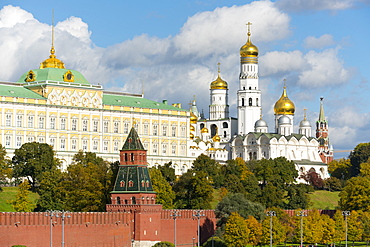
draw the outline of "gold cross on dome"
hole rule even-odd
[[[248,33],[250,33],[250,28],[252,24],[253,23],[249,22],[246,24],[248,27]]]
[[[218,74],[220,74],[220,64],[222,63],[217,63],[218,67]]]

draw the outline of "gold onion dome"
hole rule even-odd
[[[294,115],[295,110],[295,106],[293,102],[288,98],[286,90],[286,86],[284,86],[284,89],[282,95],[279,100],[275,103],[274,110],[275,114],[278,115],[284,114],[289,115]]]
[[[212,138],[214,142],[220,142],[221,139],[219,135],[217,134]]]
[[[227,89],[228,87],[228,86],[227,82],[221,79],[220,75],[218,75],[218,78],[214,81],[211,83],[210,88],[213,89]]]
[[[243,57],[258,57],[258,53],[259,53],[257,46],[253,45],[253,44],[250,37],[251,35],[250,31],[250,27],[251,23],[248,23],[248,34],[247,32],[248,38],[246,44],[241,47],[240,50],[240,56]]]
[[[218,75],[217,79],[210,84],[210,89],[228,89],[228,85],[227,82],[222,79],[220,75],[220,63],[216,64],[218,65]]]
[[[195,131],[195,127],[192,125],[190,125],[190,131]]]
[[[194,134],[190,133],[190,139],[194,139]]]
[[[191,111],[190,116],[190,123],[194,124],[195,122],[196,124],[198,119]]]
[[[208,129],[205,127],[201,129],[201,133],[209,133]]]
[[[40,69],[49,68],[55,68],[64,69],[65,67],[64,63],[60,60],[56,58],[54,46],[53,48],[53,45],[50,51],[51,54],[50,54],[49,58],[44,61],[40,64]]]

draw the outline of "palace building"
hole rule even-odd
[[[49,57],[41,63],[39,68],[30,70],[23,74],[16,83],[0,82],[0,139],[9,156],[13,155],[15,149],[20,148],[25,142],[36,142],[47,143],[53,146],[57,156],[61,161],[64,170],[72,161],[72,159],[78,150],[94,152],[99,156],[111,162],[119,160],[119,152],[132,126],[136,129],[142,138],[143,147],[148,151],[148,163],[153,166],[160,165],[171,161],[178,175],[189,169],[194,158],[188,158],[190,114],[188,110],[179,108],[180,104],[168,105],[166,100],[160,103],[145,98],[140,94],[133,94],[105,91],[101,85],[93,85],[78,71],[66,68],[64,63],[56,57],[53,41]]]

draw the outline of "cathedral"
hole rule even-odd
[[[205,154],[221,163],[225,163],[229,159],[240,157],[247,161],[251,160],[272,159],[282,156],[294,162],[300,175],[313,171],[317,173],[323,178],[329,178],[327,163],[333,160],[333,149],[330,144],[328,133],[328,123],[324,116],[323,99],[321,97],[319,118],[316,123],[316,138],[312,136],[312,127],[305,114],[303,120],[299,122],[298,131],[294,131],[294,122],[295,106],[293,102],[288,96],[286,84],[281,96],[274,105],[275,125],[272,130],[262,118],[262,110],[261,91],[259,87],[258,62],[258,49],[251,41],[250,23],[248,23],[248,32],[247,42],[240,48],[240,64],[239,87],[236,95],[237,99],[237,118],[229,117],[228,92],[228,83],[221,78],[219,68],[217,79],[210,84],[210,95],[209,116],[207,120],[198,110],[194,99],[190,108],[191,118],[190,137],[192,141],[190,148],[190,155],[196,157],[201,153]]]

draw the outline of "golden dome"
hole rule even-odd
[[[220,142],[221,139],[219,135],[216,134],[213,138],[212,138],[214,142]]]
[[[190,131],[195,131],[195,127],[192,125],[190,125]]]
[[[222,79],[221,80],[220,73],[220,63],[216,64],[218,65],[218,75],[217,79],[210,84],[210,89],[228,89],[228,85],[227,82]]]
[[[194,136],[191,132],[190,135],[190,139],[194,139]]]
[[[228,89],[228,85],[227,82],[221,79],[220,75],[218,75],[218,78],[216,80],[211,83],[210,88],[211,89]]]
[[[50,54],[49,58],[44,61],[40,64],[40,69],[47,68],[55,68],[64,69],[65,67],[64,63],[60,60],[56,58],[55,54],[55,50],[53,46],[52,47],[50,51],[51,54]]]
[[[295,110],[295,106],[293,102],[288,98],[286,90],[286,86],[284,86],[284,89],[282,95],[279,100],[275,103],[274,110],[275,114],[278,115],[283,114],[290,115],[294,115]]]
[[[208,129],[205,127],[201,129],[201,133],[209,133]]]
[[[259,54],[258,48],[254,45],[252,43],[250,38],[251,34],[250,31],[250,27],[251,23],[250,22],[246,25],[248,25],[248,34],[247,32],[248,38],[246,44],[241,47],[240,50],[240,56],[243,57],[258,57],[258,52]]]
[[[191,112],[190,113],[190,123],[192,124],[197,123],[198,118]]]

